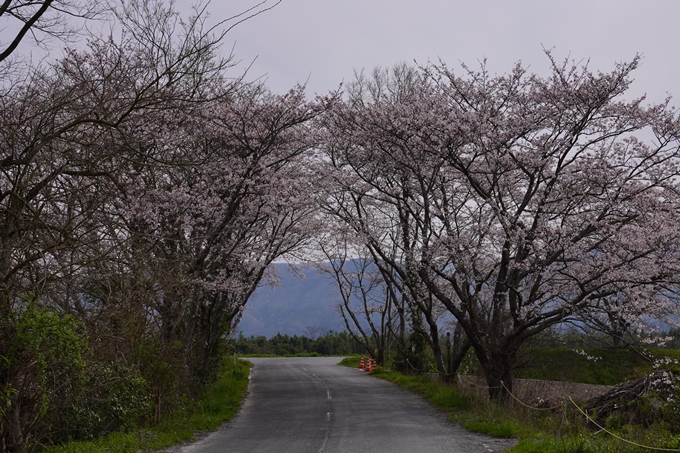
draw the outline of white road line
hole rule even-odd
[[[324,428],[326,432],[324,439],[320,448],[317,453],[323,453],[328,441],[330,433],[331,412],[327,412],[327,415],[325,424]]]

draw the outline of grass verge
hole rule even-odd
[[[406,375],[380,367],[370,373],[377,377],[394,383],[402,387],[421,395],[440,409],[448,413],[450,420],[457,422],[470,431],[488,434],[495,437],[509,438],[527,434],[528,430],[516,423],[509,417],[504,416],[497,406],[485,401],[477,401],[473,397],[460,392],[456,387],[431,378],[425,375]],[[358,367],[360,358],[353,356],[342,360],[339,365],[351,367]]]
[[[652,362],[631,348],[622,349],[618,348],[587,348],[579,351],[561,346],[560,348],[528,348],[522,352],[520,359],[520,366],[516,371],[517,377],[529,379],[570,381],[591,384],[612,385],[646,376],[654,371]],[[678,351],[668,350],[654,350],[647,353],[658,358],[667,357],[671,359],[679,359]]]
[[[248,375],[252,364],[242,360],[237,361],[235,368],[233,361],[227,360],[221,372],[220,379],[206,390],[204,394],[197,400],[190,411],[173,414],[164,422],[157,426],[124,433],[113,433],[96,440],[73,442],[43,449],[41,453],[131,453],[150,452],[183,442],[194,440],[194,433],[214,430],[224,422],[232,419],[239,409],[243,397],[248,387]]]
[[[657,450],[680,451],[680,435],[674,434],[675,430],[661,424],[651,426],[634,428],[627,426],[614,430],[616,434],[629,442],[622,441],[600,430],[588,423],[575,407],[569,406],[546,411],[527,408],[518,404],[511,400],[503,404],[493,403],[486,399],[465,393],[460,387],[423,375],[405,375],[379,367],[371,375],[393,382],[404,388],[422,395],[430,402],[448,414],[449,420],[456,422],[471,431],[503,438],[518,438],[518,444],[506,453],[553,453],[557,451],[564,453],[633,453],[653,451],[646,447]],[[359,367],[359,357],[347,357],[338,364],[350,367]]]
[[[302,352],[304,353],[288,354],[283,355],[267,354],[239,354],[239,357],[244,358],[279,358],[286,357],[284,358],[301,357],[321,357],[323,356],[316,352]]]

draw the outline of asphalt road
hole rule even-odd
[[[337,366],[338,358],[267,358],[263,359],[250,359],[255,365],[252,370],[249,393],[241,410],[234,420],[198,442],[182,447],[180,453],[205,453],[238,452],[286,453],[385,452],[395,453],[428,452],[468,453],[501,451],[512,446],[514,441],[494,439],[471,433],[456,425],[447,422],[442,414],[419,397],[390,383],[368,375],[357,369]]]

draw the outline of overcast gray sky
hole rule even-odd
[[[274,92],[283,92],[298,82],[307,84],[309,94],[326,93],[352,77],[354,69],[389,66],[402,61],[424,63],[440,59],[456,69],[461,61],[473,67],[486,57],[488,68],[495,73],[507,73],[518,60],[529,66],[531,71],[545,74],[550,66],[542,47],[553,49],[553,54],[560,59],[570,56],[577,60],[590,60],[591,70],[609,71],[615,61],[629,61],[637,52],[644,56],[641,67],[634,74],[635,82],[630,95],[647,93],[650,101],[659,102],[669,93],[680,99],[680,0],[575,0],[563,1],[541,0],[480,0],[472,1],[418,0],[284,0],[273,9],[241,24],[229,34],[227,45],[235,44],[235,55],[245,64],[254,61],[249,78],[265,77]],[[214,1],[209,7],[213,20],[225,18],[256,4],[253,0]],[[178,0],[184,5],[189,0]]]

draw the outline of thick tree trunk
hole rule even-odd
[[[399,356],[404,357],[407,355],[408,347],[406,337],[406,320],[403,307],[398,307],[397,309],[399,322],[398,326],[398,330],[395,331],[395,326],[390,323],[388,326],[392,335],[392,339],[396,340],[397,352]]]
[[[194,355],[195,364],[194,368],[194,372],[202,384],[208,384],[214,382],[218,377],[220,356],[219,358],[218,343],[222,333],[222,326],[225,313],[226,302],[224,297],[217,296],[215,299],[211,300],[207,303],[202,304],[199,314],[200,318],[198,324],[198,328],[195,333],[194,346],[195,350]]]
[[[489,389],[489,396],[492,401],[504,402],[508,396],[508,392],[512,392],[512,382],[511,371],[514,364],[514,353],[507,350],[502,350],[498,351],[487,351],[485,359],[480,360]]]

